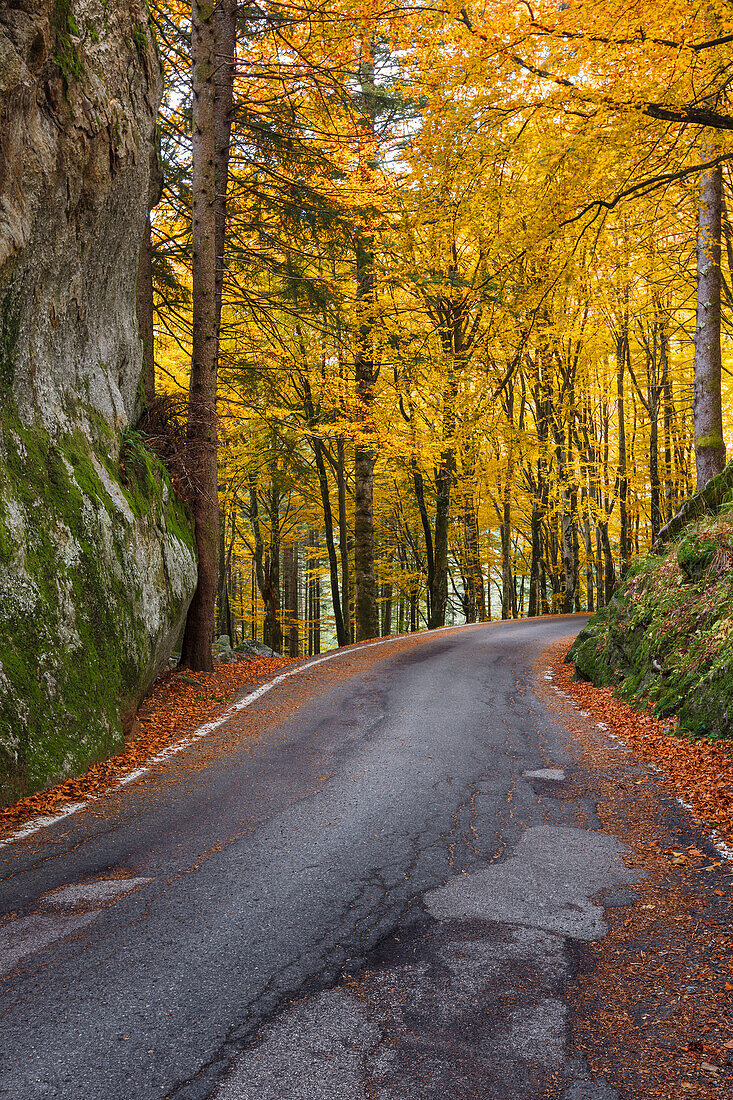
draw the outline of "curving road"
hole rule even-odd
[[[20,1100],[146,1100],[150,1098],[386,1098],[566,1096],[571,1100],[609,1100],[614,1094],[566,1056],[563,988],[572,969],[566,945],[603,935],[603,909],[589,900],[605,890],[628,902],[629,877],[618,842],[598,832],[593,793],[555,794],[578,751],[533,690],[543,647],[579,631],[578,616],[464,628],[350,650],[292,676],[175,758],[51,827],[0,847],[0,905],[7,916],[0,928],[0,1096]]]

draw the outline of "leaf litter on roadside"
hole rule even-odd
[[[217,664],[212,674],[173,670],[160,675],[141,705],[124,749],[109,759],[92,765],[83,775],[68,779],[43,791],[32,794],[7,807],[0,809],[0,833],[37,817],[60,813],[67,804],[99,796],[125,774],[143,765],[160,750],[186,736],[202,724],[220,717],[226,709],[246,688],[254,685],[294,662],[289,658],[241,657],[234,662]]]
[[[733,1095],[733,938],[730,933],[731,864],[700,833],[714,831],[716,843],[733,837],[733,817],[726,788],[733,780],[732,743],[696,744],[670,735],[668,723],[658,722],[614,697],[612,690],[572,681],[573,665],[565,663],[568,644],[557,644],[543,654],[543,670],[551,658],[552,684],[564,693],[558,696],[543,678],[538,686],[550,711],[557,714],[582,748],[577,771],[594,792],[601,829],[618,837],[630,851],[629,863],[645,872],[634,890],[638,900],[625,906],[606,909],[607,937],[577,952],[578,969],[571,997],[571,1048],[584,1055],[594,1075],[604,1077],[620,1096],[659,1100],[730,1100]],[[640,763],[651,770],[639,777]]]

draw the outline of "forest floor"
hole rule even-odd
[[[707,1100],[733,1096],[733,940],[730,923],[733,877],[733,743],[698,744],[669,735],[669,722],[661,723],[615,698],[611,689],[572,680],[574,666],[566,661],[566,642],[549,650],[554,703],[549,689],[547,705],[558,712],[583,747],[584,758],[601,778],[598,812],[605,831],[615,834],[632,850],[634,865],[644,871],[637,904],[606,910],[609,933],[603,942],[586,946],[579,954],[573,1001],[575,1006],[572,1044],[584,1053],[594,1073],[604,1076],[621,1094],[675,1100],[681,1096]],[[660,809],[663,819],[666,805],[671,828],[660,841]],[[683,821],[693,815],[688,832],[678,827],[680,807]],[[716,844],[701,842],[697,822]],[[599,726],[612,740],[605,746],[598,736]],[[647,766],[634,770],[635,760]]]
[[[201,725],[221,718],[231,704],[248,689],[252,690],[281,670],[295,663],[293,659],[246,656],[240,655],[235,662],[217,664],[212,674],[175,669],[159,676],[141,705],[124,749],[109,759],[91,765],[85,773],[28,796],[10,806],[0,809],[0,838],[9,830],[15,829],[38,817],[58,814],[71,804],[96,798],[135,769],[145,766],[156,754],[191,735]]]

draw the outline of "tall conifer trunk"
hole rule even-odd
[[[138,268],[137,289],[137,313],[139,330],[143,348],[143,396],[145,406],[149,408],[155,398],[156,386],[155,369],[153,275],[153,255],[150,211],[159,203],[163,192],[163,177],[157,133],[156,143],[151,156],[151,173],[149,195],[149,211],[145,221]]]
[[[211,647],[218,576],[218,545],[219,513],[217,479],[217,391],[216,387],[218,347],[217,266],[215,202],[216,194],[215,92],[216,44],[214,9],[210,3],[192,0],[192,58],[193,80],[192,133],[192,185],[193,207],[192,235],[193,315],[192,357],[189,395],[187,449],[196,490],[193,505],[198,563],[198,584],[187,616],[180,663],[195,670],[209,671],[213,668]]]
[[[210,671],[213,667],[211,647],[218,582],[218,551],[219,515],[217,467],[217,380],[222,299],[226,206],[236,41],[236,0],[221,0],[218,5],[192,0],[192,206],[193,335],[187,435],[187,448],[196,489],[193,505],[198,562],[198,583],[186,620],[180,664],[202,671]]]
[[[372,443],[363,437],[372,431],[372,413],[376,375],[373,342],[373,318],[375,291],[374,260],[372,253],[366,248],[363,240],[359,237],[356,248],[357,266],[357,303],[361,312],[357,353],[355,364],[359,425],[362,434],[357,437],[354,450],[355,475],[354,486],[355,501],[354,520],[355,641],[379,636],[374,565],[374,519],[373,512],[374,456]]]
[[[154,331],[153,322],[154,307],[153,300],[151,222],[149,213],[145,223],[138,269],[137,292],[137,311],[139,328],[143,351],[143,389],[145,406],[149,408],[155,397]]]
[[[697,318],[695,344],[694,430],[698,490],[702,489],[712,477],[721,472],[725,464],[726,450],[723,437],[721,385],[722,367],[720,334],[721,318],[721,229],[723,194],[722,169],[719,165],[704,172],[701,178],[698,217],[697,264]],[[709,147],[706,152],[713,153],[715,148]]]

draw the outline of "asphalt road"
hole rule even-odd
[[[583,620],[559,617],[467,628],[349,651],[287,680],[202,741],[129,785],[57,824],[0,848],[0,1059],[0,1096],[20,1100],[145,1100],[156,1097],[286,1100],[434,1097],[538,1098],[560,1079],[565,1100],[608,1100],[617,1095],[566,1056],[563,987],[572,968],[566,945],[603,936],[603,891],[610,905],[629,902],[632,878],[617,840],[600,832],[592,792],[570,799],[553,794],[578,752],[533,690],[543,646],[577,632]],[[382,951],[381,968],[360,969]]]

